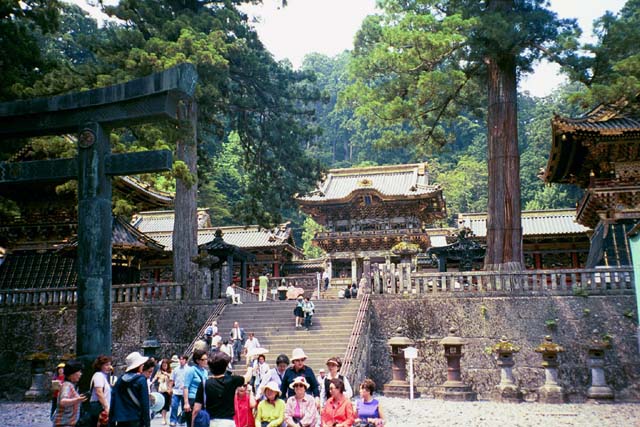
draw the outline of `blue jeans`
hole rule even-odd
[[[312,316],[313,315],[307,314],[306,313],[304,320],[304,325],[307,329],[308,328],[311,326]]]
[[[174,424],[178,424],[178,410],[182,408],[183,404],[183,395],[181,394],[177,395],[176,393],[173,393],[171,401],[170,422],[170,423]]]

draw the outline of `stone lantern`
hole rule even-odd
[[[435,390],[435,397],[443,400],[464,401],[473,401],[477,400],[477,394],[473,392],[470,386],[464,384],[461,379],[461,375],[460,360],[462,356],[462,347],[467,343],[463,339],[456,335],[457,329],[452,327],[449,331],[449,335],[440,341],[440,344],[444,346],[445,356],[447,360],[447,381]]]
[[[597,401],[600,400],[611,400],[615,397],[612,390],[607,384],[604,373],[604,360],[605,350],[611,347],[609,340],[600,340],[597,336],[597,331],[594,331],[594,337],[589,343],[588,348],[589,366],[591,370],[591,385],[587,391],[587,398]]]
[[[558,375],[558,354],[565,351],[563,347],[553,342],[551,335],[546,335],[543,341],[534,351],[542,354],[542,365],[545,371],[545,384],[539,388],[539,402],[544,403],[564,403],[564,395],[562,387],[557,383]]]
[[[383,390],[385,396],[410,398],[410,385],[407,379],[406,361],[404,349],[408,348],[414,344],[413,340],[406,337],[400,336],[401,330],[398,330],[398,335],[388,340],[387,344],[391,347],[392,369],[392,381],[384,385]],[[420,396],[414,386],[413,394],[416,398]]]
[[[161,347],[157,339],[156,339],[152,337],[148,337],[145,341],[144,340],[142,345],[143,351],[143,355],[148,357],[152,357],[156,358],[156,354],[158,349]]]
[[[500,383],[496,386],[492,396],[494,400],[505,402],[522,402],[522,394],[515,383],[512,370],[515,363],[513,357],[514,353],[520,352],[520,348],[509,342],[506,336],[502,336],[499,342],[495,344],[492,348],[497,364],[500,369]]]
[[[48,378],[45,372],[45,366],[50,357],[48,353],[36,352],[25,357],[25,360],[30,361],[32,379],[30,388],[24,393],[24,399],[30,401],[47,401],[50,397],[50,391],[47,385]]]

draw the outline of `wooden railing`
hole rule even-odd
[[[357,370],[360,360],[368,350],[368,346],[364,345],[363,340],[365,340],[368,334],[368,324],[367,317],[369,305],[369,294],[364,294],[361,298],[360,304],[357,316],[353,326],[349,342],[345,354],[343,364],[341,370],[341,374],[358,382],[354,382],[358,385],[360,379]]]
[[[438,273],[434,272],[418,273],[410,271],[410,265],[404,264],[394,270],[388,270],[373,273],[372,294],[435,295],[454,295],[503,294],[513,295],[518,294],[528,295],[545,294],[567,295],[632,293],[634,288],[633,281],[633,269],[629,267],[621,267],[586,269],[530,270],[517,272],[474,271]]]
[[[64,288],[46,288],[12,289],[0,290],[0,306],[39,306],[52,305],[57,306],[77,304],[77,287],[66,287]],[[183,285],[173,282],[161,283],[112,285],[112,299],[113,303],[148,302],[178,300],[183,300]]]

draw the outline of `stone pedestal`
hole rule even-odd
[[[32,378],[31,387],[24,393],[24,400],[29,401],[46,401],[50,400],[50,391],[48,387],[49,376],[45,374],[44,361],[34,360],[31,363]]]
[[[543,360],[542,365],[545,371],[545,384],[539,388],[539,403],[565,403],[565,396],[562,388],[558,383],[558,354],[565,351],[560,345],[553,343],[551,336],[547,335],[543,343],[534,350],[542,354]]]
[[[545,383],[539,390],[539,403],[548,403],[555,404],[564,403],[565,401],[564,393],[562,388],[557,381],[558,376],[556,367],[545,366]]]
[[[451,328],[447,337],[440,341],[440,344],[444,346],[445,352],[445,356],[447,360],[447,381],[437,388],[434,393],[435,397],[443,400],[462,401],[473,401],[477,400],[477,395],[470,387],[461,381],[461,377],[460,360],[462,356],[462,347],[466,342],[456,335],[457,329]]]
[[[509,342],[504,335],[497,344],[492,347],[495,354],[497,364],[500,369],[500,383],[497,385],[492,393],[492,399],[496,401],[518,403],[522,401],[522,393],[515,383],[512,370],[515,363],[513,356],[521,349]]]
[[[608,348],[608,344],[597,340],[594,340],[588,351],[589,357],[589,366],[591,370],[591,385],[587,391],[587,396],[590,400],[599,401],[610,401],[614,399],[614,394],[612,390],[607,384],[604,373],[604,352],[605,348]]]
[[[383,390],[383,394],[388,397],[399,397],[408,399],[410,396],[410,386],[409,382],[405,381],[396,380],[392,380],[392,381],[384,385]],[[420,394],[414,385],[413,394],[415,398],[420,397]]]
[[[388,342],[391,348],[392,366],[392,381],[384,385],[383,392],[385,396],[408,398],[410,397],[410,385],[407,380],[406,369],[406,361],[404,353],[404,349],[414,344],[413,341],[406,337],[400,336],[396,336],[391,338]],[[414,384],[414,397],[419,397],[420,395]],[[400,335],[401,331],[400,329],[397,334]]]

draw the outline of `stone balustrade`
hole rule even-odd
[[[518,272],[473,271],[461,272],[411,272],[411,264],[401,264],[397,267],[374,272],[372,279],[372,293],[379,294],[430,295],[445,294],[455,294],[459,296],[484,294],[511,295],[515,294],[530,295],[546,294],[558,295],[624,294],[633,292],[633,269],[629,267],[621,267],[586,269],[526,270]]]
[[[77,292],[75,287],[66,287],[62,288],[42,288],[10,289],[0,290],[0,306],[21,306],[72,305],[77,303]],[[182,284],[172,282],[161,283],[125,284],[112,286],[112,303],[150,302],[169,300],[182,300],[184,293]]]

